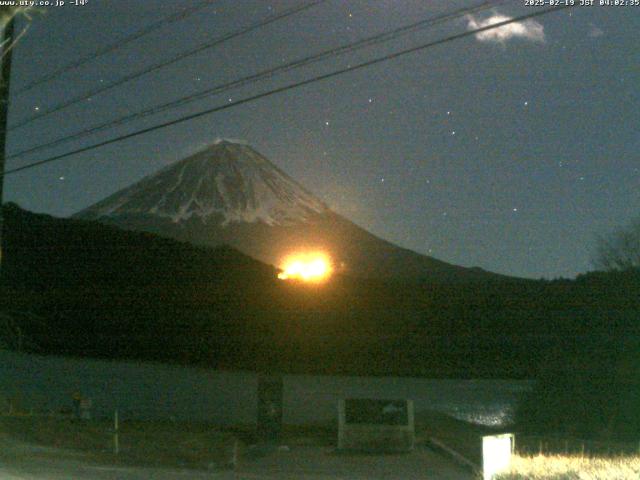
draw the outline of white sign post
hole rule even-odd
[[[499,435],[483,436],[482,441],[482,458],[483,480],[492,480],[496,474],[504,472],[509,469],[514,446],[514,434],[503,434]]]

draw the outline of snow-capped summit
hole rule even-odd
[[[305,221],[328,210],[326,206],[263,156],[247,145],[218,138],[213,145],[183,160],[170,165],[77,214],[82,218],[94,219],[127,215],[147,215],[166,218],[175,223],[198,218],[205,223],[215,222],[223,226],[240,222],[262,222],[267,225],[288,225]]]

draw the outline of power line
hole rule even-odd
[[[162,104],[97,125],[73,134],[26,149],[11,155],[6,158],[14,158],[39,151],[99,132],[112,127],[127,124],[134,120],[176,108],[197,100],[256,82],[290,70],[315,63],[320,61],[392,40],[411,32],[451,20],[464,15],[473,14],[508,2],[510,0],[494,0],[492,1],[485,1],[475,6],[462,8],[455,11],[429,18],[344,45],[326,50],[313,55],[302,58],[274,68],[267,69],[251,75],[229,82],[217,85],[196,93]]]
[[[4,176],[33,168],[78,154],[167,127],[195,119],[210,114],[300,87],[331,78],[350,72],[362,69],[376,64],[439,45],[514,23],[548,14],[555,11],[559,11],[574,7],[571,5],[564,5],[555,7],[551,7],[490,25],[467,31],[387,55],[355,65],[317,76],[239,100],[160,124],[123,135],[88,146],[5,171]]]
[[[232,39],[251,32],[267,25],[318,5],[328,0],[315,0],[306,4],[288,9],[281,13],[270,16],[261,21],[198,46],[186,52],[181,53],[168,60],[155,64],[142,70],[128,75],[108,84],[58,104],[49,109],[27,118],[13,125],[9,130],[14,130],[24,126],[36,120],[67,108],[75,104],[103,93],[128,82],[165,67],[210,48],[212,48]]]
[[[37,86],[50,81],[62,75],[102,56],[117,50],[134,41],[172,23],[179,21],[203,9],[218,0],[206,0],[191,7],[185,8],[145,27],[118,41],[103,47],[92,53],[87,55],[33,81],[15,92],[16,95],[29,91]]]
[[[1,30],[1,37],[2,55],[0,58],[0,174],[3,174],[5,165],[5,151],[7,135],[6,131],[9,107],[10,87],[12,59],[12,49],[18,39],[14,39],[14,34],[15,18],[9,11],[9,18],[6,18],[6,23]],[[0,262],[2,258],[2,247],[4,242],[2,240],[3,220],[2,201],[4,182],[4,175],[0,179]],[[7,12],[1,12],[3,15]]]

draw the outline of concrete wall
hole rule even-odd
[[[117,407],[124,416],[139,418],[174,418],[189,420],[208,420],[222,424],[255,423],[257,402],[257,377],[254,373],[218,371],[201,368],[172,366],[150,363],[121,362],[47,357],[0,351],[0,400],[11,400],[25,408],[58,410],[63,407],[70,407],[72,394],[77,391],[93,400],[94,415],[111,415]],[[490,380],[442,380],[388,377],[341,377],[298,375],[285,375],[284,380],[284,422],[295,424],[336,421],[338,399],[347,398],[412,399],[417,416],[421,410],[437,410],[479,423],[499,424],[512,406],[518,394],[529,387],[529,382]]]
[[[16,354],[12,352],[0,351],[0,395],[6,399],[11,397],[26,408],[47,409],[57,409],[71,406],[71,398],[74,392],[79,392],[84,396],[92,399],[95,415],[110,415],[117,408],[126,415],[142,418],[174,418],[198,420],[212,419],[223,424],[255,422],[257,380],[253,374],[240,372],[218,372],[210,370],[148,363],[118,362]]]

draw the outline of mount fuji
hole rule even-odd
[[[288,254],[298,251],[320,250],[329,254],[338,272],[357,277],[400,279],[419,279],[438,282],[477,281],[506,278],[480,269],[459,267],[400,247],[375,236],[335,212],[250,146],[227,140],[219,140],[204,150],[168,166],[74,215],[78,219],[92,220],[130,230],[145,231],[203,246],[229,245],[261,261],[278,266]]]

